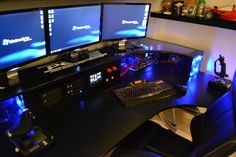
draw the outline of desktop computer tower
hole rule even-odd
[[[160,67],[161,72],[162,70],[162,75],[167,75],[175,77],[181,77],[186,79],[187,80],[195,75],[200,71],[202,59],[203,59],[203,52],[199,52],[188,54],[184,54],[172,52],[166,52],[162,53],[163,52],[159,53],[158,64]]]

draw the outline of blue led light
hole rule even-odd
[[[214,64],[215,60],[212,58],[214,57],[210,57],[208,61],[207,65],[206,69],[207,67],[207,71],[214,71]]]
[[[85,109],[86,107],[87,106],[85,101],[83,100],[81,100],[80,103],[80,107],[81,109]]]
[[[26,110],[24,102],[24,99],[22,95],[19,95],[8,99],[1,102],[0,103],[1,107],[0,109],[3,111],[0,111],[7,114],[3,117],[0,118],[2,118],[0,122],[2,122],[4,118],[4,122],[8,124],[6,129],[14,128],[19,124],[20,118],[23,112]]]
[[[193,59],[192,64],[192,68],[190,73],[190,77],[194,76],[195,75],[200,71],[200,67],[203,56],[204,55],[200,55],[198,56],[197,56]]]
[[[28,137],[32,137],[35,133],[34,129],[32,130],[28,133],[26,134]]]

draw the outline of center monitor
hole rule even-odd
[[[92,44],[100,41],[100,25],[101,9],[101,5],[97,4],[97,5],[78,6],[59,8],[52,8],[48,10],[49,35],[50,37],[50,53],[53,54],[60,52],[72,50]]]
[[[146,37],[147,28],[150,10],[150,4],[138,3],[117,4],[113,3],[115,4],[104,4],[103,13],[102,36],[102,40],[117,40],[135,38],[142,38]]]
[[[44,14],[43,10],[39,9],[29,9],[31,10],[26,10],[6,12],[0,13],[0,19],[1,23],[0,30],[0,72],[6,72],[6,71],[26,63],[27,62],[46,56],[46,49],[44,25]]]

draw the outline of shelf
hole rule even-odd
[[[204,25],[208,26],[212,26],[216,27],[229,29],[234,30],[236,30],[236,22],[229,21],[223,20],[202,19],[201,18],[193,17],[181,16],[173,15],[169,15],[163,14],[159,12],[151,12],[151,17],[158,18],[173,20],[178,21],[186,22],[191,23]]]

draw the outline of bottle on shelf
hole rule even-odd
[[[205,0],[199,0],[198,3],[197,16],[202,18],[203,17],[204,17],[205,8],[206,2]]]

